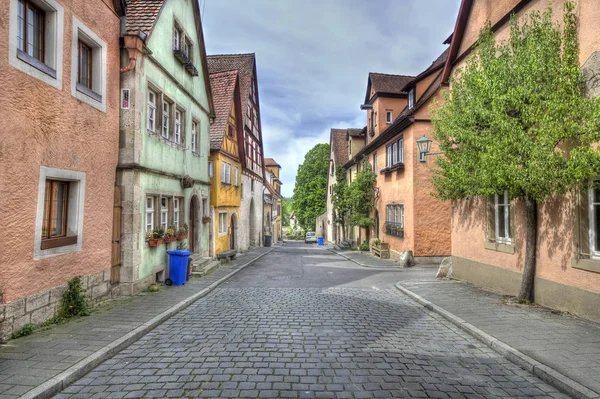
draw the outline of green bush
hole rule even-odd
[[[360,251],[364,251],[366,252],[370,250],[369,243],[368,244],[367,240],[364,240],[362,244],[360,244],[358,248],[359,248]]]
[[[68,282],[68,289],[63,295],[61,303],[57,315],[59,319],[66,319],[74,317],[86,316],[90,314],[90,307],[84,291],[80,277],[76,277]]]
[[[11,338],[14,339],[26,336],[32,334],[35,329],[35,325],[31,323],[26,323],[28,324],[23,325],[20,329],[12,333]]]

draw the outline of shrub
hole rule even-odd
[[[76,277],[68,282],[68,289],[63,295],[57,316],[60,318],[66,319],[74,317],[87,316],[90,312],[89,304],[85,296],[85,292],[82,286],[81,277]]]
[[[26,336],[31,334],[35,330],[35,326],[31,323],[26,323],[28,324],[23,325],[20,329],[12,333],[11,338],[14,339]]]
[[[358,248],[359,248],[360,251],[365,251],[365,252],[370,250],[369,243],[368,244],[367,240],[364,240],[362,244],[360,244]]]

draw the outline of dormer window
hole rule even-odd
[[[415,101],[415,90],[416,89],[412,88],[409,90],[408,97],[408,108],[411,109],[414,107]]]
[[[387,112],[386,110],[386,124],[391,124],[393,120],[393,112],[388,110]]]

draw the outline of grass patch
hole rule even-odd
[[[27,336],[33,333],[36,328],[35,324],[30,323],[28,323],[24,325],[19,329],[11,334],[11,339],[14,339],[22,337]]]

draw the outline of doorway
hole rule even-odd
[[[193,195],[190,201],[189,220],[189,233],[188,246],[190,252],[194,253],[198,252],[197,235],[198,223],[199,225],[198,216],[198,201],[197,196]]]
[[[230,235],[229,233],[230,239],[230,244],[229,248],[231,249],[235,249],[235,244],[236,222],[236,215],[232,214],[230,221]]]

